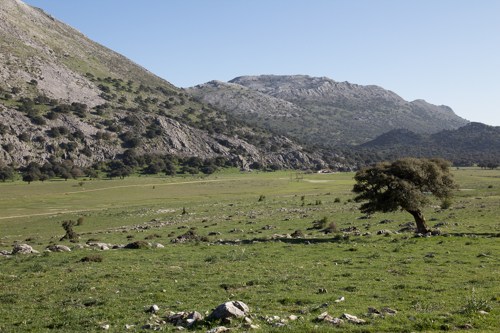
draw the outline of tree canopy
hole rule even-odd
[[[379,163],[374,166],[362,169],[356,173],[355,178],[356,183],[352,191],[358,194],[354,200],[358,202],[363,202],[359,209],[363,212],[369,214],[376,212],[389,212],[401,209],[407,211],[414,217],[417,227],[417,233],[429,233],[422,211],[423,207],[429,204],[431,195],[443,200],[449,198],[457,187],[449,170],[450,163],[442,159],[408,158],[404,158],[396,161]]]

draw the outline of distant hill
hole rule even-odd
[[[222,157],[230,161],[237,161],[240,166],[257,165],[293,168],[307,168],[325,165],[318,154],[304,152],[301,146],[285,137],[243,123],[231,115],[196,101],[183,90],[156,76],[119,54],[94,42],[79,32],[39,9],[31,7],[19,0],[0,0],[0,118],[0,166],[9,164],[20,168],[32,162],[40,163],[69,160],[80,166],[87,166],[110,159],[121,159],[132,150],[134,155],[153,154],[168,154],[184,157],[194,156],[204,159]]]
[[[385,133],[371,141],[363,144],[358,147],[358,151],[363,155],[377,154],[378,159],[393,159],[405,156],[430,157],[442,157],[451,161],[455,164],[465,166],[475,164],[488,165],[489,163],[493,165],[500,165],[500,127],[490,126],[480,123],[473,122],[455,130],[444,130],[437,133],[425,135],[419,134],[406,130],[395,130]]]
[[[304,143],[326,147],[331,147],[341,144],[361,144],[393,129],[404,129],[423,134],[435,133],[445,129],[456,129],[468,123],[465,119],[458,117],[450,107],[432,105],[420,99],[409,103],[393,92],[377,86],[365,86],[343,82],[337,82],[325,77],[312,77],[304,75],[281,76],[277,75],[263,75],[259,76],[244,76],[236,78],[226,83],[215,81],[189,88],[188,92],[200,100],[222,109],[232,114],[238,119],[247,123],[269,129],[294,138]]]

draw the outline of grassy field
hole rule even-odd
[[[81,332],[102,331],[105,324],[110,332],[145,331],[145,325],[164,331],[177,331],[175,325],[161,322],[168,311],[197,311],[204,314],[227,300],[241,300],[250,306],[252,322],[263,332],[398,332],[462,330],[492,332],[500,331],[500,170],[458,169],[453,171],[460,188],[450,209],[440,209],[438,202],[424,211],[429,225],[439,227],[444,235],[432,237],[416,237],[410,232],[396,232],[413,219],[406,213],[377,214],[368,218],[360,214],[352,198],[353,173],[299,175],[294,172],[240,174],[229,170],[206,178],[158,177],[132,177],[122,180],[77,180],[24,183],[0,183],[0,250],[11,250],[14,243],[28,243],[41,254],[36,255],[0,256],[0,332]],[[140,240],[161,243],[165,248],[97,250],[86,248],[60,253],[43,251],[49,244],[63,244],[72,247],[89,242],[125,244]],[[340,328],[314,319],[325,310],[335,318],[347,313],[365,320],[365,324],[344,323]],[[79,218],[84,222],[73,229],[81,236],[77,242],[59,241],[64,234],[61,221]],[[396,315],[379,317],[368,314],[368,307],[396,309]],[[336,233],[327,234],[312,228],[314,223],[323,219]],[[197,240],[175,243],[171,241],[189,231],[198,236]],[[250,330],[242,320],[227,324],[236,331]],[[205,332],[219,323],[204,323],[190,330]],[[161,307],[156,317],[144,311],[153,304]],[[94,257],[96,261],[82,262],[83,257]],[[290,238],[298,229],[304,235]],[[298,316],[297,320],[288,319],[290,315]]]

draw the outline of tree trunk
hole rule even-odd
[[[413,211],[408,211],[414,218],[417,228],[417,233],[425,234],[429,232],[430,232],[430,230],[427,226],[425,218],[420,210],[411,210]]]

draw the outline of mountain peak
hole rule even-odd
[[[359,144],[368,141],[385,132],[399,128],[406,128],[417,133],[433,133],[445,129],[455,129],[468,122],[455,115],[450,108],[436,106],[423,101],[408,102],[393,92],[375,85],[364,86],[348,82],[339,82],[326,77],[315,77],[307,75],[259,75],[257,76],[239,76],[229,81],[233,86],[225,85],[212,86],[209,90],[200,85],[189,90],[192,94],[235,115],[242,121],[249,121],[253,124],[279,131],[306,143],[330,147],[339,144]],[[244,98],[238,86],[247,88]],[[240,104],[243,97],[246,102]]]

